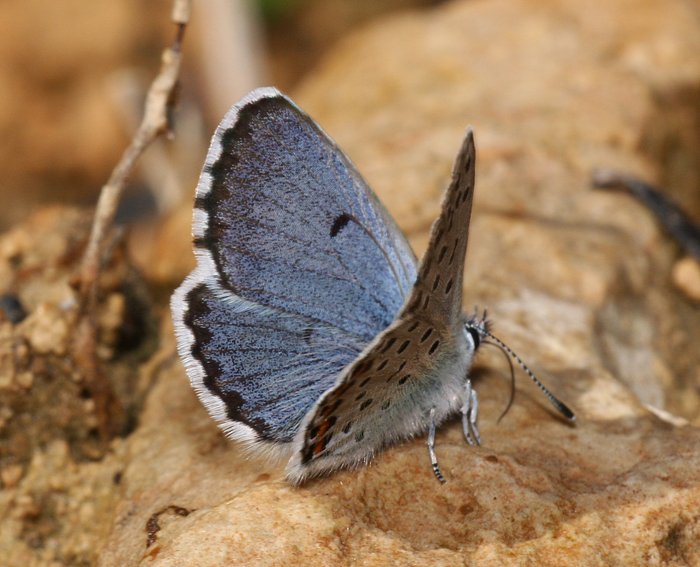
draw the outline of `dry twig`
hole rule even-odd
[[[113,425],[116,415],[122,414],[122,409],[106,376],[101,372],[96,352],[97,328],[95,313],[98,299],[98,284],[101,268],[105,260],[105,247],[126,182],[141,154],[156,138],[170,131],[168,119],[173,102],[181,64],[181,46],[191,10],[191,0],[175,0],[171,16],[177,27],[177,33],[172,45],[163,52],[160,71],[151,85],[146,100],[143,119],[131,142],[115,167],[108,181],[101,189],[90,236],[79,274],[80,296],[79,316],[75,336],[75,349],[76,361],[81,367],[83,376],[94,400],[101,435],[105,440],[115,433]]]

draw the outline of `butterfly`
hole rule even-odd
[[[419,264],[400,229],[347,157],[311,118],[275,88],[255,89],[229,110],[214,134],[197,187],[193,215],[193,240],[197,266],[173,294],[171,305],[179,353],[196,394],[225,434],[259,456],[287,459],[286,478],[293,484],[366,463],[385,447],[428,431],[429,454],[435,476],[443,482],[434,449],[435,429],[447,419],[461,412],[465,437],[470,444],[481,443],[477,426],[478,399],[468,375],[476,350],[489,338],[523,362],[490,332],[487,318],[462,313],[462,285],[475,178],[475,150],[473,132],[468,130],[458,154],[439,217],[432,228],[427,251]],[[553,404],[567,419],[575,416],[528,371]]]

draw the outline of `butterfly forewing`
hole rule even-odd
[[[204,171],[211,181],[205,191],[198,190],[195,207],[205,215],[207,225],[196,235],[195,244],[212,254],[222,286],[244,299],[316,320],[370,340],[390,323],[405,298],[415,276],[415,260],[405,239],[351,164],[314,122],[285,97],[275,92],[243,105],[238,111],[236,123],[219,130],[221,150],[218,158],[205,165]]]
[[[338,468],[352,466],[368,460],[377,451],[387,445],[425,430],[430,410],[434,408],[440,420],[458,409],[466,373],[473,351],[466,341],[461,324],[462,279],[474,184],[475,154],[472,133],[468,132],[455,164],[452,180],[442,204],[441,216],[432,228],[429,246],[419,269],[419,274],[411,293],[395,322],[376,338],[371,344],[345,371],[334,388],[324,395],[307,417],[297,440],[297,450],[288,467],[288,476],[294,483]]]

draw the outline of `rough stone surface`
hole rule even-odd
[[[112,515],[119,495],[120,470],[125,453],[121,439],[103,439],[98,433],[99,418],[91,391],[74,356],[73,330],[77,319],[78,297],[73,281],[87,238],[91,214],[55,206],[35,214],[0,238],[0,289],[3,293],[0,320],[0,564],[11,566],[42,565],[87,565],[95,562],[97,547],[110,531]],[[135,369],[154,349],[149,350],[148,315],[134,271],[122,255],[116,252],[102,274],[98,314],[98,351],[109,379],[124,411],[114,418],[116,430],[127,433],[145,390]]]

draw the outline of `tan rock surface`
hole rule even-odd
[[[483,448],[466,448],[457,423],[438,433],[438,452],[448,483],[441,487],[431,475],[423,439],[388,450],[372,466],[293,489],[282,482],[280,470],[244,459],[239,448],[223,439],[189,390],[178,360],[170,359],[150,397],[137,432],[128,441],[128,463],[112,532],[102,551],[101,565],[443,565],[470,564],[597,565],[700,564],[700,449],[698,375],[700,314],[668,285],[674,250],[642,207],[621,196],[589,191],[589,170],[596,165],[631,170],[651,178],[666,175],[671,157],[653,150],[692,135],[700,76],[700,25],[696,7],[684,1],[552,2],[519,1],[459,2],[381,22],[345,40],[297,94],[297,99],[352,156],[421,252],[465,124],[474,124],[479,156],[476,199],[465,285],[465,304],[489,305],[498,334],[544,374],[549,385],[578,412],[579,423],[573,428],[552,417],[535,390],[521,380],[516,405],[498,426],[495,422],[508,396],[503,360],[482,352],[478,370]],[[666,100],[674,100],[674,127],[665,123]],[[187,515],[166,511],[170,505],[185,508]]]

